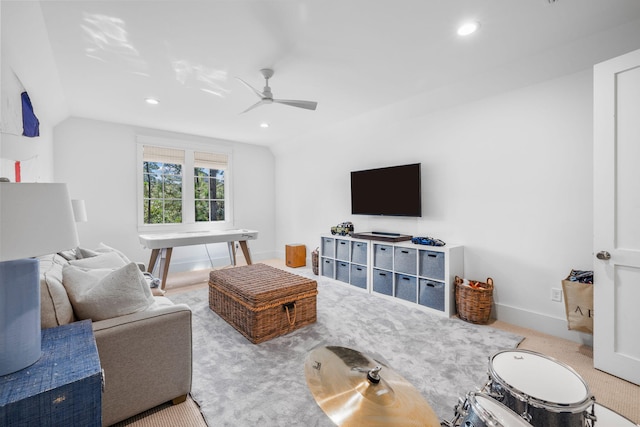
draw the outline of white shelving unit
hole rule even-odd
[[[347,283],[366,290],[371,293],[392,298],[397,298],[405,302],[417,304],[431,312],[449,317],[455,314],[454,280],[456,275],[463,278],[463,245],[448,244],[441,247],[417,245],[410,242],[391,243],[383,241],[356,239],[346,236],[323,235],[321,243],[320,255],[321,275]]]

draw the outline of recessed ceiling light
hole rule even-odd
[[[270,123],[264,122],[263,121],[260,125],[261,128],[269,128],[270,125],[268,124]]]
[[[472,21],[474,22],[468,22],[463,24],[458,28],[457,33],[458,35],[462,36],[466,36],[471,34],[477,31],[480,25],[478,22]]]
[[[150,98],[150,97],[145,99],[145,102],[151,105],[158,105],[160,101],[154,98]]]

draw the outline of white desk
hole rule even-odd
[[[140,243],[145,247],[152,250],[150,261],[147,268],[149,272],[153,272],[157,262],[160,259],[159,277],[161,281],[161,289],[164,290],[173,247],[226,242],[228,245],[229,254],[232,265],[236,265],[236,259],[234,246],[234,242],[238,242],[248,265],[252,263],[247,241],[257,239],[258,232],[254,230],[238,229],[231,230],[205,231],[139,235]]]

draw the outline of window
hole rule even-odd
[[[223,225],[227,226],[231,223],[229,181],[229,153],[210,151],[205,147],[186,148],[170,147],[158,144],[158,140],[151,143],[145,141],[139,145],[139,156],[141,168],[141,190],[139,194],[139,223],[141,228],[158,227],[165,229],[172,224],[174,228],[194,228],[197,224],[210,226]]]
[[[184,162],[184,151],[175,149],[149,146],[143,146],[143,202],[144,224],[182,223],[182,170]]]
[[[224,221],[225,217],[225,172],[227,161],[227,156],[219,154],[195,152],[194,177],[195,220],[199,222],[216,221]]]

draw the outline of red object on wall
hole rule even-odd
[[[15,181],[16,183],[21,182],[21,168],[20,161],[15,161]]]

